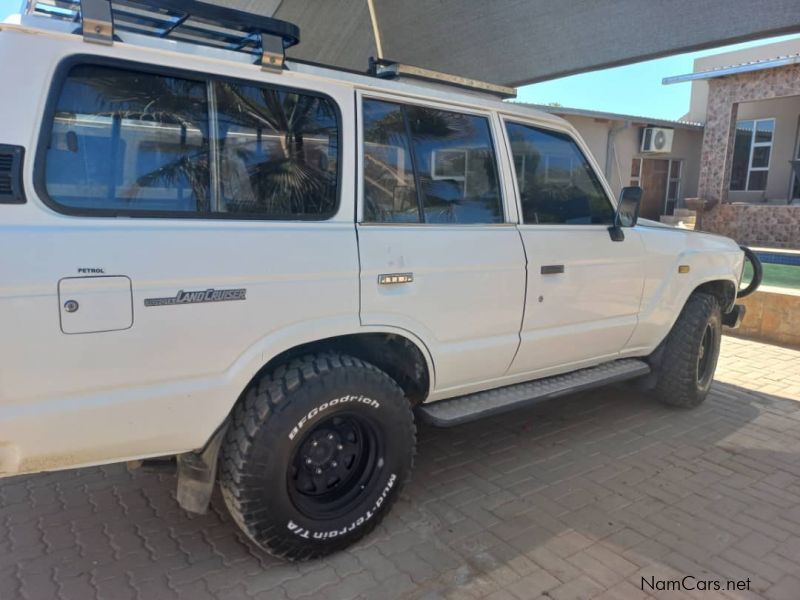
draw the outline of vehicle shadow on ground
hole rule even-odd
[[[452,429],[420,428],[415,474],[391,514],[370,536],[351,549],[323,560],[298,564],[280,562],[256,550],[234,526],[217,491],[207,515],[189,516],[174,503],[174,475],[129,471],[120,465],[9,479],[0,484],[0,597],[33,598],[274,598],[302,596],[344,598],[362,594],[369,597],[487,594],[516,585],[532,596],[595,571],[587,585],[615,586],[646,572],[656,575],[693,568],[728,576],[718,558],[751,531],[742,515],[774,527],[796,503],[780,495],[780,487],[800,493],[800,468],[796,467],[800,441],[800,403],[716,381],[707,402],[691,411],[666,408],[631,387],[621,386],[560,398],[527,409]]]

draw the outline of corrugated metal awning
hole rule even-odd
[[[781,67],[796,64],[800,64],[800,54],[778,57],[734,65],[726,66],[713,69],[675,76],[667,77],[662,80],[662,83],[666,85],[690,81],[710,79],[714,78]]]

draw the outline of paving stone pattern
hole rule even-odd
[[[317,562],[293,564],[279,562],[251,547],[234,526],[217,494],[207,516],[189,516],[175,505],[173,475],[129,471],[120,465],[6,479],[0,482],[0,599],[126,600],[146,599],[421,598],[566,599],[589,598],[760,598],[797,600],[800,592],[800,352],[726,337],[716,383],[706,404],[692,411],[666,409],[630,387],[620,386],[554,400],[534,408],[449,430],[421,427],[415,476],[388,518],[369,537],[350,550]],[[751,579],[750,592],[643,592],[641,578],[669,581],[686,575],[723,581]]]

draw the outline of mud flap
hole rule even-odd
[[[192,513],[205,514],[207,511],[216,477],[217,459],[219,451],[227,426],[227,421],[214,435],[204,448],[199,451],[185,453],[177,456],[177,502],[184,509]]]

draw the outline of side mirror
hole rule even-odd
[[[612,241],[624,241],[624,234],[621,228],[631,227],[635,226],[638,220],[641,200],[643,192],[642,188],[637,186],[631,186],[622,188],[617,208],[614,219],[614,225],[609,230]]]

